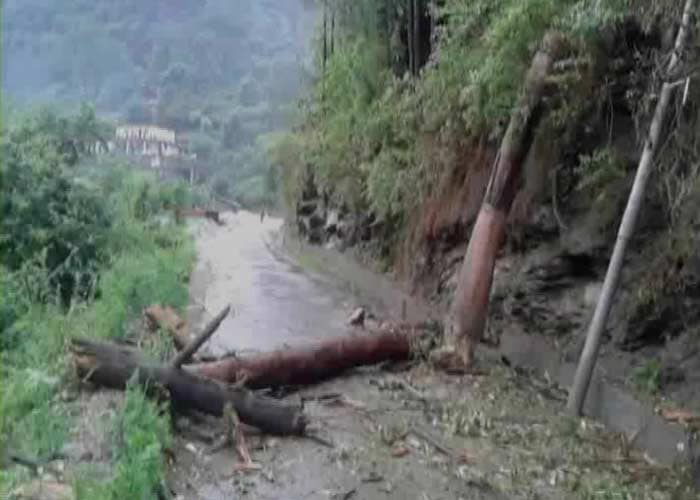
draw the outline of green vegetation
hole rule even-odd
[[[130,324],[145,306],[156,301],[183,308],[188,301],[187,282],[194,255],[193,247],[183,228],[171,223],[159,224],[153,218],[178,199],[187,199],[190,195],[183,185],[159,185],[147,175],[137,173],[125,165],[99,162],[84,154],[83,136],[74,132],[91,112],[86,108],[76,117],[64,117],[47,110],[2,125],[2,240],[0,244],[1,323],[0,336],[0,436],[4,449],[29,458],[46,458],[61,450],[72,427],[70,405],[62,394],[63,380],[71,378],[65,346],[69,337],[124,338],[129,334]],[[160,449],[168,440],[154,404],[147,402],[136,388],[130,390],[120,417],[125,443],[116,460],[116,475],[108,486],[111,498],[146,498],[160,482]],[[26,470],[0,470],[0,490],[3,494],[24,477]],[[102,125],[91,118],[91,134]]]
[[[302,65],[312,31],[313,2],[300,0],[280,2],[273,0],[195,0],[151,1],[71,0],[48,2],[41,0],[8,0],[3,3],[2,27],[3,63],[3,92],[21,102],[57,102],[69,106],[86,101],[93,103],[99,112],[132,123],[153,123],[175,129],[181,137],[189,141],[190,150],[198,155],[197,166],[201,179],[221,196],[240,198],[247,204],[272,203],[277,198],[264,180],[270,168],[258,138],[283,127],[307,76]]]
[[[643,365],[635,369],[632,375],[632,380],[636,388],[641,392],[648,395],[653,395],[659,390],[660,384],[661,363],[656,359],[651,359]]]
[[[416,76],[400,63],[405,60],[408,15],[403,2],[341,1],[329,2],[329,8],[338,26],[332,54],[318,57],[319,78],[311,101],[303,110],[303,122],[288,138],[278,141],[279,150],[273,153],[281,159],[285,201],[292,209],[310,175],[322,191],[331,195],[337,205],[359,212],[369,211],[400,231],[427,196],[434,194],[441,179],[453,172],[473,144],[486,142],[496,145],[501,138],[533,54],[547,30],[560,30],[569,42],[568,56],[589,61],[593,56],[598,29],[626,15],[632,3],[626,0],[448,0],[437,4],[430,57]],[[550,118],[553,133],[559,133],[579,110],[580,90],[574,84],[562,87],[568,94]],[[607,159],[595,157],[595,163]]]
[[[96,480],[86,475],[77,479],[75,487],[77,498],[101,500],[107,500],[125,498],[143,499],[154,497],[160,488],[164,471],[163,453],[171,441],[170,424],[161,409],[157,408],[152,401],[146,398],[140,387],[128,386],[121,413],[112,422],[112,430],[117,447],[116,468],[113,479],[105,483]]]

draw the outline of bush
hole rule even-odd
[[[0,150],[3,160],[0,170],[2,181],[0,188],[0,221],[2,233],[0,237],[0,258],[7,269],[24,278],[25,291],[32,300],[46,300],[47,290],[55,290],[65,304],[75,295],[84,297],[94,282],[96,270],[104,259],[104,238],[110,223],[106,208],[97,193],[74,181],[74,169],[78,160],[78,152],[84,150],[91,133],[97,134],[97,124],[84,123],[84,118],[80,115],[71,119],[60,118],[48,111],[43,111],[4,129]],[[41,286],[36,283],[37,269],[45,279]],[[83,126],[94,129],[80,131]],[[66,135],[69,130],[74,130],[73,135]]]
[[[380,219],[410,220],[406,216],[436,189],[439,180],[457,166],[460,148],[472,139],[486,138],[495,144],[502,136],[532,57],[547,30],[558,29],[564,33],[577,57],[585,57],[592,37],[601,27],[618,19],[629,10],[630,0],[449,0],[438,7],[439,29],[430,60],[417,77],[395,76],[390,65],[400,53],[385,54],[393,51],[391,36],[383,26],[405,21],[401,11],[366,1],[337,5],[340,39],[317,83],[310,103],[305,107],[302,123],[287,142],[297,144],[293,159],[283,163],[282,173],[287,207],[292,205],[301,192],[299,180],[311,176],[321,189],[330,193],[342,203],[359,212],[369,209]],[[386,15],[397,19],[382,19]]]
[[[3,184],[3,231],[11,230],[15,238],[3,238],[1,247],[4,266],[0,270],[0,378],[4,387],[0,394],[0,440],[8,447],[28,457],[42,457],[60,450],[68,434],[70,419],[67,405],[58,398],[60,383],[68,368],[64,354],[70,336],[97,338],[118,338],[127,335],[130,323],[146,305],[157,302],[184,308],[188,299],[187,283],[194,257],[193,243],[181,226],[154,224],[153,216],[174,203],[182,203],[194,196],[183,184],[160,185],[151,176],[137,173],[123,164],[103,163],[81,154],[74,163],[57,150],[61,140],[56,128],[34,127],[31,122],[24,135],[5,134],[3,147],[14,155],[11,162],[3,163],[3,174],[12,181]],[[106,498],[133,498],[134,488],[143,493],[136,498],[152,497],[154,478],[159,478],[160,468],[154,461],[161,452],[149,443],[166,443],[163,431],[152,434],[155,410],[131,391],[126,399],[125,420],[133,412],[135,417],[128,424],[131,453],[120,456],[116,466],[119,472]],[[65,260],[62,268],[50,265],[57,248],[73,248],[90,249],[91,253],[74,252],[77,261]],[[15,472],[0,472],[0,497],[13,481]],[[90,274],[90,287],[83,293],[74,285],[82,283],[80,274]],[[67,302],[61,287],[71,283],[73,289]],[[137,470],[138,460],[144,460],[145,468]],[[74,277],[72,282],[63,280],[63,274]],[[56,185],[64,186],[68,191],[63,193]]]
[[[138,386],[129,384],[127,388],[123,407],[112,423],[112,430],[114,441],[117,446],[115,471],[112,479],[105,482],[98,482],[87,473],[78,478],[75,485],[76,497],[80,499],[100,500],[137,499],[158,498],[165,467],[163,452],[171,444],[170,424],[163,415],[164,409],[159,407],[145,396],[144,391]]]

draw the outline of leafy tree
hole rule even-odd
[[[0,144],[0,149],[3,159],[0,172],[2,183],[0,190],[0,259],[9,272],[18,272],[37,299],[45,299],[51,290],[57,290],[61,299],[66,302],[74,293],[85,294],[92,284],[98,264],[104,257],[102,251],[106,229],[109,225],[109,216],[99,195],[75,180],[74,169],[80,157],[99,136],[100,128],[91,109],[85,107],[77,116],[70,118],[60,116],[47,109],[21,120],[18,124],[6,126]],[[42,268],[47,272],[41,287],[30,283],[32,269]]]

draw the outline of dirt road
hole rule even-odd
[[[228,304],[232,304],[232,313],[224,322],[210,343],[210,349],[215,352],[232,350],[268,350],[273,348],[307,342],[343,333],[347,310],[351,305],[342,293],[325,283],[312,279],[290,264],[277,258],[270,249],[272,239],[279,231],[282,223],[280,219],[266,217],[262,223],[259,216],[248,212],[223,214],[226,225],[222,227],[211,224],[199,224],[196,230],[197,264],[191,279],[191,305],[188,316],[191,325],[200,326]]]
[[[444,469],[445,458],[414,436],[406,444],[413,457],[392,458],[387,435],[414,420],[422,420],[422,403],[403,399],[397,390],[388,389],[387,374],[371,369],[303,391],[305,397],[317,394],[339,393],[353,402],[307,403],[306,407],[321,435],[333,442],[333,449],[307,439],[271,439],[255,436],[250,438],[254,460],[261,464],[262,471],[244,474],[234,473],[235,452],[229,448],[214,454],[207,453],[207,444],[196,436],[202,432],[186,431],[178,441],[178,458],[172,474],[174,489],[184,498],[235,498],[244,494],[256,499],[405,498],[425,499],[454,498],[499,498],[479,487],[468,486],[464,481]],[[191,281],[191,305],[187,319],[198,328],[229,302],[235,312],[225,321],[207,346],[213,352],[260,350],[311,342],[348,332],[347,317],[358,302],[358,294],[337,286],[320,276],[314,276],[281,256],[273,245],[283,222],[267,216],[262,223],[255,213],[224,214],[226,225],[221,227],[205,222],[198,223],[195,229],[198,259]],[[210,420],[203,426],[214,433],[221,430],[221,422]]]
[[[420,364],[398,373],[371,367],[288,396],[291,402],[306,397],[305,410],[318,434],[332,442],[332,448],[306,438],[272,438],[248,432],[248,441],[254,461],[261,465],[259,471],[243,473],[233,471],[238,458],[231,447],[211,454],[210,443],[222,434],[223,423],[215,419],[182,419],[168,481],[178,498],[225,499],[414,499],[418,500],[536,498],[664,498],[639,496],[636,491],[656,491],[643,481],[623,486],[624,475],[634,473],[635,461],[611,469],[609,462],[619,455],[619,439],[590,422],[580,424],[560,417],[565,394],[549,381],[493,364],[487,377],[456,377],[437,373]],[[405,297],[380,276],[366,275],[360,288],[348,288],[338,276],[351,272],[355,277],[367,271],[330,262],[333,278],[312,275],[313,261],[297,266],[279,244],[281,220],[242,212],[225,215],[223,228],[207,222],[196,222],[198,262],[191,280],[191,306],[187,317],[195,329],[230,302],[234,311],[209,343],[212,352],[262,350],[308,342],[346,333],[348,313],[359,303],[374,305],[378,316],[392,315]],[[424,314],[413,304],[407,309],[416,316]],[[664,472],[667,482],[674,478]],[[661,492],[668,484],[658,484]]]

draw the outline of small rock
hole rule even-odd
[[[348,321],[349,324],[355,326],[364,326],[364,322],[366,314],[365,308],[358,307],[351,315]]]
[[[187,443],[185,446],[186,449],[192,453],[196,455],[197,454],[197,450],[194,444],[190,443]]]

